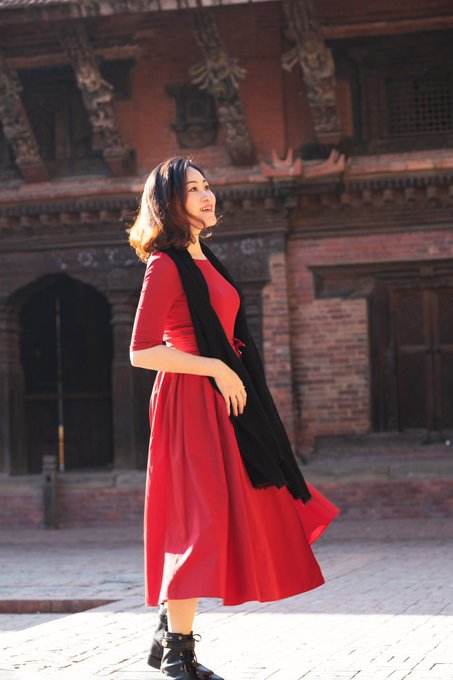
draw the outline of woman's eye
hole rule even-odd
[[[197,186],[193,186],[189,188],[189,192],[192,191],[197,191],[198,189],[198,187]],[[203,190],[210,191],[210,187],[209,185],[205,185]]]

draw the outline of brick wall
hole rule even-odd
[[[314,483],[316,488],[340,508],[344,517],[356,519],[427,517],[453,517],[453,479],[434,478],[427,480],[347,480],[330,483]],[[101,473],[87,473],[76,485],[71,481],[69,472],[60,490],[60,527],[90,527],[111,525],[142,526],[143,520],[145,473],[137,473],[133,482],[123,486],[113,472],[109,478]],[[43,513],[39,474],[20,478],[9,478],[10,492],[0,494],[0,528],[43,527]],[[307,477],[310,481],[310,465],[306,469]]]
[[[112,488],[106,489],[98,489],[94,491],[85,488],[65,490],[60,494],[60,525],[66,527],[100,526],[114,524],[139,525],[143,523],[144,492],[142,488],[124,489]]]
[[[287,249],[287,258],[293,371],[295,380],[296,412],[301,414],[296,423],[296,436],[299,453],[311,454],[318,435],[365,434],[370,430],[370,390],[367,304],[365,299],[342,300],[338,298],[314,300],[312,275],[307,267],[311,265],[401,261],[453,257],[453,232],[433,229],[428,231],[421,231],[353,236],[343,236],[335,238],[290,240]]]
[[[59,527],[100,526],[112,524],[133,525],[141,525],[143,521],[144,495],[146,471],[121,471],[84,473],[74,472],[60,473],[58,495]],[[44,513],[42,476],[38,474],[6,477],[0,480],[0,528],[31,527],[44,527]]]
[[[4,483],[0,484],[1,493],[0,496],[0,527],[9,528],[13,528],[23,526],[33,527],[42,525],[43,517],[41,481],[36,475],[31,478],[27,476],[15,483],[12,478],[5,478]]]
[[[352,519],[381,519],[443,517],[453,517],[453,480],[431,479],[429,480],[415,480],[355,481],[347,483],[315,484],[316,488],[324,494],[327,498],[341,509],[342,516]]]

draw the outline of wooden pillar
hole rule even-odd
[[[142,405],[138,403],[139,396],[137,369],[131,365],[129,357],[129,347],[136,306],[136,296],[129,290],[107,290],[106,294],[111,305],[112,313],[111,319],[113,334],[112,393],[114,468],[132,468],[143,467],[142,462],[146,454],[143,444],[138,432],[137,423]]]
[[[24,474],[28,472],[25,443],[25,421],[24,386],[23,371],[20,359],[20,332],[18,316],[13,309],[9,308],[4,300],[0,300],[0,441],[0,472],[11,474]]]

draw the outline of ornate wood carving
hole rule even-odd
[[[295,41],[296,45],[282,56],[282,65],[287,70],[291,70],[296,64],[300,65],[313,117],[314,127],[320,143],[336,143],[340,136],[340,125],[337,107],[336,92],[335,67],[331,51],[325,45],[320,22],[315,13],[311,0],[284,0],[283,5],[289,27],[290,35]]]
[[[0,52],[0,117],[3,127],[4,136],[12,147],[16,162],[23,176],[26,181],[42,181],[47,179],[47,170],[40,156],[39,148],[20,97],[22,86],[16,73],[10,69],[4,57]]]
[[[61,44],[73,67],[77,84],[82,94],[84,104],[88,113],[93,132],[96,140],[101,148],[106,162],[113,175],[121,175],[130,171],[130,155],[124,144],[116,117],[113,99],[113,87],[102,76],[86,31],[82,24],[74,22],[68,22],[61,27],[58,34]]]
[[[300,158],[293,160],[293,150],[290,148],[285,159],[279,159],[275,151],[272,152],[272,165],[262,162],[260,164],[261,170],[266,177],[271,178],[294,176],[299,176],[305,179],[317,179],[325,176],[339,174],[344,172],[346,165],[346,160],[344,154],[339,154],[334,148],[326,160],[308,165],[305,165]]]
[[[430,229],[450,230],[453,201],[453,176],[449,174],[416,173],[403,176],[371,176],[346,181],[345,175],[306,182],[298,176],[276,176],[271,183],[262,176],[247,177],[245,170],[232,185],[220,175],[209,178],[217,190],[219,213],[225,216],[219,231],[223,235],[242,237],[265,233],[290,232],[290,238],[319,238],[351,234],[406,232]],[[40,238],[35,244],[36,249],[52,248],[56,238],[66,241],[76,234],[78,239],[110,242],[125,239],[125,230],[136,212],[138,187],[128,179],[118,190],[116,197],[105,195],[104,181],[94,180],[90,183],[91,196],[87,199],[83,186],[66,184],[69,197],[61,198],[54,193],[54,189],[42,193],[40,199],[31,190],[23,192],[19,204],[13,190],[4,190],[0,204],[0,249],[15,248],[22,250],[30,247],[23,237],[39,234]]]
[[[223,128],[227,149],[233,164],[238,165],[254,164],[255,154],[253,143],[238,92],[239,80],[245,77],[246,71],[238,65],[237,60],[229,56],[222,40],[212,12],[207,9],[193,11],[193,23],[196,39],[203,52],[204,60],[189,69],[190,78],[193,83],[213,96],[216,106],[218,120]]]
[[[337,71],[349,84],[352,101],[351,136],[347,141],[347,146],[351,153],[364,156],[372,153],[381,154],[382,162],[389,162],[384,157],[393,152],[393,163],[403,159],[406,153],[419,149],[427,149],[425,162],[434,157],[439,158],[442,150],[452,146],[453,140],[452,112],[453,70],[451,66],[451,40],[448,30],[438,34],[426,32],[421,35],[400,35],[397,40],[384,35],[371,41],[357,41],[345,42],[336,54]],[[412,55],[409,60],[401,57],[408,54]],[[404,151],[402,158],[396,155]],[[433,155],[432,149],[439,150]]]
[[[167,88],[168,94],[176,99],[176,122],[171,126],[175,133],[180,147],[185,148],[200,148],[211,145],[215,142],[218,125],[213,99],[208,93],[193,85],[172,85]]]

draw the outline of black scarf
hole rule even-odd
[[[265,380],[264,368],[257,348],[249,330],[245,314],[242,293],[226,269],[206,244],[200,242],[202,251],[219,273],[238,291],[241,301],[234,326],[234,336],[245,344],[241,358],[236,354],[225,333],[222,325],[210,302],[208,285],[201,271],[187,250],[180,250],[173,247],[164,250],[176,263],[187,298],[200,355],[220,359],[238,374],[245,386],[248,398],[243,413],[236,416],[231,412],[230,418],[233,424],[240,452],[252,485],[256,488],[275,486],[279,488],[286,486],[295,499],[300,499],[305,503],[309,501],[311,496],[291,448],[289,440]],[[209,377],[213,387],[219,391],[214,378]]]

